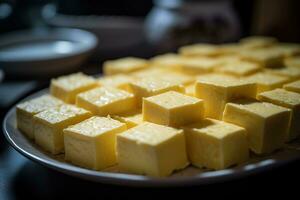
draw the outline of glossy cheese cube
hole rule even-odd
[[[98,85],[94,78],[86,75],[82,73],[74,73],[76,74],[72,74],[64,76],[54,79],[51,80],[50,91],[51,94],[67,103],[71,103],[71,104],[75,103],[76,95],[81,92],[91,89],[98,86]]]
[[[77,96],[76,103],[77,106],[81,107],[90,111],[95,115],[104,116],[122,113],[127,111],[134,110],[136,107],[136,102],[135,98],[133,94],[116,88],[110,87],[99,87],[101,88],[97,88],[81,93]]]
[[[128,112],[113,116],[113,118],[121,122],[126,124],[128,129],[136,126],[142,123],[143,122],[143,118],[142,113],[140,110],[136,110]]]
[[[283,85],[285,86],[282,87],[286,90],[294,92],[300,93],[300,80],[296,81]]]
[[[99,85],[107,87],[113,87],[128,91],[130,92],[129,83],[134,81],[136,79],[132,77],[127,75],[121,74],[116,74],[118,75],[106,76],[102,77],[98,79],[98,81]]]
[[[289,80],[289,78],[282,76],[277,75],[264,72],[260,72],[249,76],[244,79],[250,82],[253,82],[257,84],[257,94],[261,93],[262,92],[278,88],[283,86],[283,84],[287,83]]]
[[[146,98],[143,99],[143,120],[151,122],[158,124],[176,127],[179,127],[190,123],[195,122],[203,118],[204,112],[204,108],[203,101],[197,98],[188,96],[174,91],[170,91],[168,92]]]
[[[195,96],[199,98],[204,100],[205,116],[216,119],[221,119],[222,117],[223,111],[226,103],[234,99],[242,97],[255,97],[256,93],[256,85],[253,83],[249,83],[233,77],[224,75],[213,74],[211,75],[207,75],[199,77],[196,83],[195,90]]]
[[[69,126],[77,123],[91,117],[91,113],[84,109],[76,107],[72,105],[65,104],[54,108],[51,108],[39,113],[34,116],[34,132],[35,142],[45,150],[51,152],[52,154],[56,154],[60,153],[64,151],[63,133],[63,129]]]
[[[174,71],[180,70],[181,66],[181,60],[182,60],[180,56],[176,54],[170,53],[166,54],[164,54],[156,56],[150,59],[151,65],[151,66],[156,67],[163,69],[172,70],[176,70]]]
[[[180,49],[179,47],[179,52],[181,55],[188,56],[213,56],[211,57],[217,56],[221,54],[221,52],[218,45],[199,43],[200,44],[195,44],[181,47]]]
[[[34,139],[33,128],[33,116],[38,113],[50,108],[58,106],[63,104],[64,103],[60,100],[52,96],[48,95],[43,95],[43,96],[18,104],[16,108],[16,112],[17,126],[24,134],[31,139]]]
[[[249,36],[251,37],[242,38],[240,41],[240,45],[241,43],[242,47],[247,48],[254,49],[268,47],[273,46],[277,43],[277,39],[272,37],[260,36]]]
[[[300,78],[300,68],[294,67],[281,67],[283,68],[269,69],[264,70],[268,73],[269,73],[282,76],[286,77],[291,81],[296,80]]]
[[[152,96],[163,93],[169,91],[173,91],[184,92],[184,87],[183,85],[178,83],[178,81],[174,80],[167,80],[163,78],[159,77],[147,77],[142,79],[141,79],[130,84],[131,88],[131,90],[135,96],[137,100],[138,107],[142,107],[142,98]]]
[[[131,57],[127,57],[118,59],[114,60],[111,60],[104,62],[103,67],[103,71],[105,75],[110,75],[123,73],[124,74],[130,73],[136,71],[147,68],[149,64],[147,60],[141,58]]]
[[[261,93],[258,95],[258,99],[262,101],[269,102],[283,107],[290,108],[292,111],[291,127],[286,139],[288,141],[292,140],[298,137],[300,133],[300,94],[293,92],[287,91],[283,89],[277,89],[273,90]]]
[[[193,165],[201,168],[204,167],[209,169],[213,169],[218,170],[226,168],[236,164],[241,164],[249,159],[249,149],[246,131],[244,128],[228,123],[222,121],[210,119],[207,118],[196,123],[185,127],[184,130],[186,138],[188,156],[190,161]]]
[[[232,103],[227,103],[224,112],[223,116],[223,120],[227,122],[232,123],[245,128],[247,130],[247,134],[249,142],[250,149],[257,154],[267,154],[272,152],[275,150],[282,148],[287,134],[288,134],[291,116],[291,110],[283,107],[271,104],[272,103],[259,102],[251,100],[247,100],[243,99]]]
[[[283,54],[277,51],[273,50],[268,50],[263,49],[259,50],[254,50],[256,51],[251,50],[241,51],[239,54],[242,59],[243,60],[244,60],[256,63],[263,67],[274,68],[280,67],[283,66]]]
[[[185,58],[187,59],[183,59],[182,64],[182,69],[181,67],[182,72],[191,75],[195,75],[212,72],[219,66],[221,65],[221,63],[219,59],[209,58]]]
[[[185,168],[188,164],[187,156],[186,152],[185,139],[183,131],[168,127],[147,122],[141,124],[122,133],[117,136],[117,160],[121,171],[137,174],[144,174],[157,177],[168,176],[175,170],[179,170]]]
[[[65,160],[66,160],[76,165],[91,169],[97,170],[101,170],[116,164],[116,150],[115,152],[116,135],[126,130],[126,126],[125,124],[110,118],[94,116],[79,123],[68,127],[64,131]]]
[[[238,77],[249,75],[257,72],[263,68],[259,65],[259,64],[251,62],[241,61],[237,61],[233,62],[228,62],[221,66],[215,69],[216,72],[224,73]]]
[[[300,69],[300,56],[296,56],[298,57],[289,57],[284,60],[284,62],[285,66],[290,67],[299,67]]]

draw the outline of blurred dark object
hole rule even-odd
[[[231,0],[196,1],[194,0],[155,0],[155,6],[147,17],[146,28],[147,37],[151,43],[155,45],[156,48],[163,52],[171,51],[183,45],[200,42],[215,43],[232,42],[241,36],[240,21],[235,11]]]

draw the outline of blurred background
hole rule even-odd
[[[222,43],[236,42],[242,37],[253,35],[260,35],[273,36],[284,42],[300,42],[300,11],[300,1],[293,0],[148,0],[5,0],[0,0],[0,116],[2,121],[4,115],[11,106],[24,96],[48,86],[51,77],[77,71],[82,71],[88,74],[100,74],[102,70],[101,65],[104,60],[127,56],[135,56],[148,58],[158,54],[175,51],[180,46],[197,42]],[[45,194],[50,198],[58,196],[55,192],[72,191],[71,187],[78,188],[87,186],[97,191],[99,186],[65,176],[39,166],[24,158],[7,146],[1,133],[0,135],[0,199],[10,199],[19,198],[25,195],[40,198]],[[272,172],[261,177],[253,177],[252,181],[264,180],[273,177]],[[130,190],[118,188],[122,195],[130,195]],[[102,191],[112,192],[115,190],[108,186],[102,186]],[[246,180],[231,184],[249,186]],[[280,178],[288,180],[289,176],[281,173]],[[51,187],[40,187],[44,184]],[[39,192],[33,192],[37,187]],[[70,187],[64,186],[69,183]]]

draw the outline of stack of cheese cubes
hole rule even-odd
[[[196,44],[180,48],[177,54],[160,55],[148,60],[130,57],[104,62],[104,76],[95,78],[79,73],[64,76],[51,80],[50,93],[17,105],[17,124],[19,129],[43,149],[54,154],[64,153],[66,160],[76,165],[91,169],[102,170],[116,164],[121,172],[157,176],[170,176],[174,171],[183,169],[190,164],[197,167],[218,170],[246,162],[249,158],[250,151],[257,155],[265,155],[281,149],[285,143],[296,139],[300,133],[300,45],[280,43],[274,38],[257,36],[243,39],[238,43],[217,45],[209,44]]]

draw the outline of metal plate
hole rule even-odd
[[[28,158],[41,164],[66,174],[93,181],[111,184],[142,187],[147,186],[157,187],[194,185],[207,184],[239,178],[255,173],[262,172],[269,169],[283,165],[300,158],[300,141],[298,140],[285,145],[283,149],[279,150],[268,156],[259,156],[251,155],[250,161],[242,165],[234,166],[228,169],[216,171],[209,171],[204,169],[200,169],[190,166],[183,170],[175,173],[172,176],[164,178],[156,178],[139,175],[125,174],[118,171],[118,167],[114,166],[103,171],[96,171],[78,167],[64,161],[64,154],[54,156],[44,151],[23,135],[16,127],[16,122],[15,105],[6,115],[3,124],[3,130],[6,137],[10,144],[19,152]],[[48,92],[47,88],[24,99],[26,100],[40,96]]]

